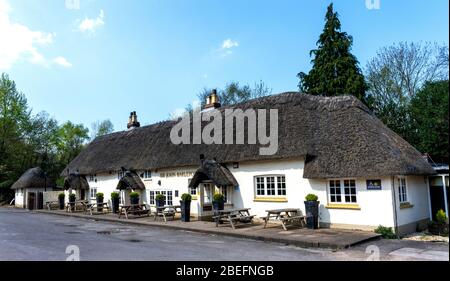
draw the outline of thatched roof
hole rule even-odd
[[[133,171],[126,171],[124,175],[119,181],[117,187],[117,189],[121,190],[125,189],[138,190],[145,190],[145,186],[140,177]]]
[[[36,168],[32,168],[27,170],[11,187],[12,189],[27,188],[50,188],[55,187],[55,183],[45,175],[45,173],[41,168],[37,167]]]
[[[211,180],[215,186],[223,187],[221,186],[234,186],[232,187],[239,186],[235,178],[229,170],[224,166],[220,164],[213,160],[204,160],[200,168],[196,172],[190,182],[189,187],[196,187],[203,181],[207,180]]]
[[[69,164],[68,169],[77,170],[83,174],[90,174],[120,170],[123,165],[133,170],[172,168],[186,166],[198,166],[199,155],[203,153],[206,159],[216,158],[219,163],[225,163],[264,160],[297,158],[307,156],[304,171],[304,178],[351,177],[365,177],[399,175],[423,175],[435,173],[432,168],[422,157],[420,153],[398,135],[389,129],[366,108],[359,100],[352,96],[322,97],[291,92],[261,98],[233,106],[233,108],[250,109],[278,109],[279,128],[278,132],[279,148],[275,155],[262,156],[259,152],[260,144],[230,145],[193,145],[189,144],[177,145],[171,144],[170,131],[178,121],[168,121],[126,131],[118,132],[97,138],[92,142]],[[225,108],[231,107],[221,108],[223,114]]]
[[[77,190],[75,189],[85,190],[89,190],[89,185],[85,177],[85,176],[78,174],[70,174],[64,179],[64,183],[63,187],[67,190],[71,188]]]

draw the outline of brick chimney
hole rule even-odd
[[[140,127],[140,123],[138,122],[137,117],[136,111],[132,111],[134,112],[131,112],[129,118],[127,126],[128,129],[131,129]]]
[[[218,108],[221,106],[218,95],[217,94],[217,90],[215,89],[209,94],[206,99],[206,103],[204,107],[204,109],[214,108]]]

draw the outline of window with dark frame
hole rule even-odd
[[[356,181],[352,179],[346,179],[342,180],[329,180],[329,194],[331,203],[357,203]]]
[[[398,181],[398,188],[399,198],[399,202],[402,203],[408,202],[407,193],[406,179],[403,177],[401,177],[397,179]]]

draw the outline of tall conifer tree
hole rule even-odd
[[[341,24],[337,13],[333,11],[333,4],[329,4],[325,18],[326,22],[323,31],[317,43],[317,49],[311,51],[310,54],[313,58],[311,62],[313,66],[308,74],[301,72],[297,75],[300,80],[299,85],[300,91],[308,94],[328,96],[335,96],[348,94],[353,95],[364,101],[366,88],[365,80],[361,70],[358,65],[358,61],[354,55],[350,52],[353,41],[352,37],[345,32],[341,32]]]

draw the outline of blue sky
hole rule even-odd
[[[0,72],[7,72],[26,96],[34,112],[45,111],[61,122],[68,120],[89,126],[96,120],[111,119],[117,131],[125,129],[129,111],[137,111],[141,124],[150,124],[167,118],[170,113],[192,102],[203,87],[222,87],[230,80],[253,84],[261,80],[271,87],[275,93],[297,89],[297,72],[310,70],[309,51],[313,48],[323,27],[326,7],[331,1],[319,0],[274,1],[252,0],[163,0],[79,0],[79,5],[66,5],[66,0],[0,0]],[[353,51],[363,67],[379,48],[399,41],[433,41],[448,44],[449,25],[448,0],[380,0],[380,9],[367,9],[365,0],[338,0],[333,3],[340,16],[343,29],[354,37]]]

